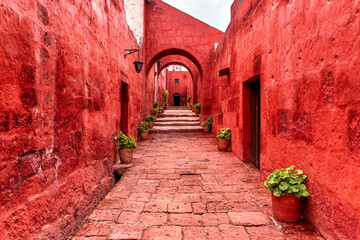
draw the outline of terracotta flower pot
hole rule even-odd
[[[211,126],[209,125],[204,125],[203,127],[203,131],[206,133],[210,133]]]
[[[152,129],[154,126],[154,122],[152,121],[148,121],[149,127],[149,129]]]
[[[157,114],[152,114],[152,117],[153,115],[156,119],[158,116]]]
[[[121,162],[123,164],[127,164],[132,163],[133,159],[133,155],[134,149],[119,149],[119,153]]]
[[[147,140],[148,138],[148,136],[149,130],[145,130],[140,132],[140,136],[142,140]]]
[[[200,109],[198,108],[195,109],[195,114],[199,114],[200,113]]]
[[[229,140],[223,139],[217,139],[218,150],[221,151],[226,151],[228,150]]]
[[[300,218],[301,211],[303,198],[298,198],[295,196],[291,194],[289,194],[278,197],[274,196],[271,192],[272,197],[272,201],[274,217],[279,220],[285,222],[298,222]]]

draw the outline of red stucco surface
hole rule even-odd
[[[190,73],[187,71],[169,71],[168,73],[169,77],[168,78],[167,87],[169,91],[169,104],[174,105],[174,97],[173,99],[174,94],[180,94],[180,106],[186,105],[187,101],[187,96],[189,96],[188,94],[190,91],[192,81]],[[175,79],[179,79],[179,83],[177,86],[175,83]]]
[[[273,168],[286,167],[294,164],[308,175],[308,187],[311,195],[306,199],[305,218],[311,222],[329,239],[360,239],[360,196],[358,192],[360,172],[359,168],[360,146],[360,82],[358,78],[360,71],[360,41],[359,16],[360,4],[351,0],[342,1],[254,1],[236,1],[233,7],[233,19],[220,44],[215,51],[211,82],[211,112],[214,116],[214,132],[222,127],[230,127],[232,131],[232,151],[245,161],[249,160],[250,154],[249,143],[251,134],[249,128],[249,99],[247,86],[244,82],[260,74],[261,96],[261,152],[260,159],[263,176],[266,169]],[[230,77],[217,77],[217,70],[230,67]]]

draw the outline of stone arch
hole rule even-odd
[[[161,66],[159,70],[159,73],[163,72],[161,71],[172,65],[179,65],[185,67],[189,72],[192,78],[193,78],[193,74],[191,68],[189,67],[185,64],[181,62],[174,61],[168,62]]]

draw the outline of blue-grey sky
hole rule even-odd
[[[206,23],[222,31],[225,31],[230,21],[231,10],[231,6],[234,0],[161,0],[164,2]]]

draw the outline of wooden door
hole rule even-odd
[[[260,81],[256,81],[251,83],[250,90],[250,115],[251,135],[251,161],[259,170],[260,166]]]
[[[121,89],[121,131],[125,134],[127,135],[128,133],[128,113],[129,103],[128,84],[122,82]]]

